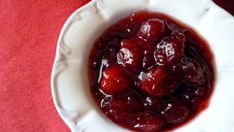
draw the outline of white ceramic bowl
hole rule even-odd
[[[57,110],[62,118],[72,131],[87,132],[116,132],[129,131],[114,124],[110,121],[98,111],[89,94],[90,89],[88,83],[87,71],[88,55],[91,48],[95,41],[107,27],[124,17],[130,15],[133,11],[146,10],[163,13],[173,17],[195,29],[198,33],[206,39],[215,55],[217,77],[214,94],[211,99],[210,106],[191,122],[180,128],[175,130],[181,132],[229,132],[234,131],[234,101],[232,101],[234,96],[234,59],[231,57],[234,56],[234,20],[232,16],[209,0],[94,0],[73,13],[66,22],[61,32],[58,42],[55,61],[53,67],[51,83],[53,99]]]

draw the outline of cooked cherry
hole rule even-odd
[[[164,121],[157,115],[151,112],[145,111],[146,112],[133,113],[125,112],[121,112],[117,114],[119,116],[116,116],[112,119],[116,122],[119,122],[125,126],[130,127],[135,131],[153,132],[157,131],[161,128],[164,123]]]
[[[159,114],[161,114],[161,112],[163,108],[165,105],[165,96],[161,96],[159,97],[147,97],[145,100],[145,101],[144,105],[147,110],[153,111]]]
[[[118,65],[114,65],[110,67],[109,67],[103,71],[102,78],[100,84],[101,88],[105,93],[110,94],[117,94],[125,92],[130,89],[131,81],[130,81],[128,76],[124,70],[119,66]]]
[[[120,124],[121,125],[125,127],[132,127],[130,128],[134,129],[133,126],[137,123],[136,121],[136,117],[135,113],[127,112],[118,112],[120,113],[110,115],[106,115],[109,117],[115,122]]]
[[[138,77],[139,80],[137,84],[139,87],[140,88],[148,94],[154,96],[160,96],[167,95],[174,92],[177,86],[177,81],[175,76],[174,76],[165,69],[167,68],[162,67],[158,66],[160,67],[153,67],[147,71],[145,72],[141,72],[139,76]]]
[[[177,68],[176,71],[181,73],[180,74],[183,76],[183,81],[186,83],[200,85],[204,84],[206,81],[206,72],[210,72],[208,71],[206,71],[205,66],[200,63],[202,62],[198,62],[198,61],[187,58],[183,58],[175,67]]]
[[[91,51],[89,63],[89,81],[92,94],[97,104],[101,110],[110,120],[119,125],[134,131],[145,132],[169,131],[186,123],[198,115],[200,111],[204,110],[208,105],[211,94],[213,90],[215,77],[213,63],[213,56],[205,41],[190,28],[183,25],[166,16],[161,14],[145,12],[144,11],[133,14],[127,18],[120,21],[106,30],[95,43]]]
[[[144,108],[143,104],[143,100],[144,100],[142,96],[135,92],[130,92],[130,94],[125,95],[116,97],[112,96],[104,98],[101,103],[101,107],[106,111],[105,114],[111,117],[114,121],[118,121],[126,123],[125,125],[132,126],[134,126],[134,129],[139,130],[146,130],[146,131],[159,129],[161,127],[162,123],[161,119],[157,116],[153,114],[146,112],[141,112]]]
[[[207,91],[207,89],[203,86],[180,86],[177,90],[177,92],[180,98],[186,103],[192,104],[193,105],[197,105],[198,101],[200,101],[199,99],[201,98],[202,99],[206,93]]]
[[[166,32],[167,28],[165,22],[161,19],[156,18],[153,18],[149,19],[142,23],[139,30],[137,34],[138,37],[146,41],[154,41],[158,39]]]
[[[137,122],[133,127],[135,129],[139,131],[150,132],[154,132],[159,130],[162,126],[164,122],[163,121],[160,117],[160,116],[157,115],[151,112],[145,111],[147,112],[142,112],[138,114],[137,115],[137,119],[136,123]]]
[[[155,59],[157,64],[160,65],[169,65],[175,63],[177,61],[179,61],[183,54],[184,48],[185,37],[184,34],[177,32],[173,32],[170,36],[163,38],[163,40],[158,44],[154,54]]]
[[[142,64],[142,60],[143,58],[144,52],[140,46],[138,40],[134,39],[126,39],[121,41],[121,47],[117,55],[117,59],[119,64],[123,65],[125,67],[129,70],[133,71],[137,71],[141,68]]]
[[[172,98],[168,100],[167,100],[165,104],[164,108],[161,112],[161,113],[164,118],[166,122],[176,124],[174,123],[179,123],[183,121],[188,117],[190,112],[189,108],[178,99],[176,98]]]
[[[118,114],[120,112],[138,112],[142,110],[143,108],[143,97],[139,94],[135,92],[131,92],[131,93],[124,95],[117,97],[119,96],[113,96],[107,97],[102,100],[101,107],[107,109],[108,112],[112,114]]]
[[[147,109],[155,111],[158,113],[160,113],[164,119],[167,123],[173,123],[171,124],[179,123],[187,119],[188,115],[189,117],[190,109],[184,103],[180,101],[177,97],[172,96],[170,97],[162,97],[156,98],[148,97],[146,100],[146,105]]]

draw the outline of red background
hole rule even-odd
[[[57,40],[61,29],[64,23],[71,13],[90,0],[1,0],[0,3],[0,132],[30,132],[34,131],[39,132],[65,132],[69,130],[58,115],[56,111],[52,100],[50,84],[50,78],[51,70],[54,59]],[[232,3],[234,0],[216,0],[219,4],[224,6],[226,9],[234,14],[234,8]]]
[[[81,6],[88,2],[90,0],[0,0],[0,132],[30,132],[34,131],[39,132],[65,132],[70,131],[64,123],[57,113],[52,100],[50,82],[51,71],[54,59],[57,40],[61,29],[66,20],[71,14],[73,12]]]

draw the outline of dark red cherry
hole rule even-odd
[[[102,78],[100,84],[100,86],[103,92],[113,95],[123,93],[129,90],[130,88],[131,82],[128,76],[124,70],[123,70],[121,66],[117,65],[112,65],[104,70],[102,74]]]
[[[176,97],[174,96],[168,96],[164,97],[160,97],[156,98],[150,97],[147,98],[145,104],[147,109],[154,111],[161,114],[165,121],[165,122],[170,123],[176,124],[177,123],[181,123],[181,122],[186,120],[190,113],[190,109],[181,101]]]
[[[163,40],[158,44],[154,53],[154,57],[157,64],[160,65],[170,65],[180,60],[184,53],[184,49],[185,37],[183,33],[175,32],[173,32],[170,36],[163,38]]]
[[[159,96],[161,97],[147,97],[145,100],[145,101],[144,105],[147,110],[153,111],[159,114],[161,114],[161,110],[163,110],[165,102],[164,96]]]
[[[162,20],[157,18],[151,18],[153,19],[149,19],[142,23],[139,30],[137,34],[138,38],[140,38],[146,41],[154,41],[158,39],[164,34],[166,29],[167,29],[165,22],[165,21]]]
[[[135,129],[139,131],[146,132],[153,132],[157,131],[161,128],[164,123],[164,122],[159,116],[154,114],[154,113],[146,111],[144,112],[142,112],[137,114],[137,119],[136,117],[137,123],[132,127]]]
[[[175,76],[169,72],[168,72],[166,68],[162,67],[152,67],[152,68],[145,72],[141,72],[137,79],[139,79],[137,83],[138,87],[148,94],[154,96],[158,96],[167,95],[171,93],[176,89],[177,85],[177,81]]]
[[[166,101],[164,105],[164,109],[162,109],[161,113],[164,118],[166,122],[175,124],[177,123],[181,123],[181,122],[186,120],[189,115],[190,111],[188,107],[184,104],[177,98],[175,97],[171,97],[170,99]]]
[[[128,94],[116,97],[117,96],[112,96],[104,98],[102,101],[101,107],[105,109],[108,109],[108,112],[112,113],[110,114],[114,114],[118,115],[118,113],[123,112],[138,112],[142,110],[143,108],[143,97],[139,94],[136,92],[130,92]]]
[[[115,116],[113,120],[116,122],[120,122],[118,123],[123,124],[126,126],[130,127],[135,131],[149,132],[153,132],[157,131],[161,128],[164,123],[164,121],[157,115],[152,112],[144,111],[145,112],[134,113],[126,112],[122,112],[118,113],[118,116]]]
[[[201,85],[205,83],[206,81],[206,72],[209,72],[208,70],[206,71],[206,68],[199,62],[198,61],[187,58],[182,58],[184,59],[181,59],[180,63],[179,63],[174,67],[177,67],[177,69],[174,69],[180,72],[180,74],[184,75],[183,76],[183,79],[182,79],[184,83],[199,85]]]
[[[192,66],[193,67],[188,67],[188,72],[184,74],[185,78],[188,82],[192,84],[201,85],[205,83],[206,80],[205,69],[202,67],[203,66],[197,63],[197,66],[195,63],[194,67]]]
[[[126,39],[121,41],[121,46],[119,51],[117,55],[117,59],[118,63],[127,69],[133,71],[138,71],[142,66],[142,60],[144,55],[144,51],[140,45],[139,46],[139,41],[136,39]]]
[[[208,92],[206,88],[203,86],[182,86],[180,87],[179,87],[177,92],[182,101],[183,101],[190,104],[195,105],[196,105],[203,99],[204,95]]]
[[[108,116],[111,117],[114,122],[117,122],[122,125],[125,126],[129,127],[133,129],[133,127],[136,123],[136,117],[135,113],[127,112],[119,112],[116,114],[112,114]]]

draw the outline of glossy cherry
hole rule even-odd
[[[157,131],[163,126],[164,122],[160,117],[160,116],[155,114],[152,112],[145,111],[145,112],[138,113],[136,118],[136,122],[138,122],[132,127],[135,129],[139,131],[149,132],[153,132]]]
[[[126,39],[121,41],[121,46],[119,51],[117,55],[117,59],[118,63],[127,69],[132,71],[135,72],[139,71],[139,70],[142,66],[142,61],[144,54],[144,50],[142,50],[142,48],[139,43],[139,40],[135,39]]]
[[[166,68],[158,66],[151,68],[145,72],[141,72],[139,76],[138,77],[139,81],[137,83],[138,87],[147,93],[148,94],[154,96],[161,96],[170,94],[174,92],[177,86],[177,81],[176,77],[172,75],[172,74],[168,72]]]
[[[106,93],[109,94],[118,94],[123,93],[129,90],[130,88],[131,82],[128,76],[124,70],[118,65],[114,65],[107,68],[103,71],[102,78],[100,84],[101,89]]]
[[[184,48],[185,38],[184,34],[183,34],[179,32],[173,32],[171,35],[164,38],[162,40],[157,46],[156,51],[155,49],[154,55],[156,62],[159,65],[169,65],[174,63],[180,60],[183,55]]]
[[[167,26],[165,22],[161,19],[156,18],[152,18],[150,19],[149,19],[142,23],[137,34],[138,38],[140,38],[146,41],[155,41],[161,37],[166,31],[167,30]]]
[[[191,59],[184,57],[186,58],[182,58],[179,63],[174,67],[177,69],[173,69],[177,72],[183,76],[183,82],[190,84],[201,85],[205,83],[206,81],[206,70],[209,70],[207,69],[206,68],[206,64],[202,64],[202,62],[198,62],[197,60]]]
[[[190,111],[188,107],[189,106],[187,106],[182,102],[178,99],[174,97],[173,99],[173,97],[165,101],[165,103],[161,112],[162,115],[165,120],[169,123],[170,123],[174,124],[179,123],[185,120],[186,120],[189,115]]]

